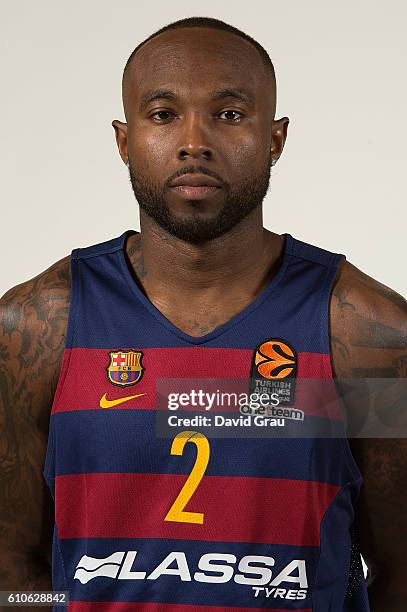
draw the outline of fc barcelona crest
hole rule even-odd
[[[109,352],[110,358],[110,363],[107,369],[108,380],[112,383],[121,386],[128,386],[133,385],[140,381],[143,375],[144,368],[141,362],[142,356],[143,355],[141,351],[120,351],[114,352]]]

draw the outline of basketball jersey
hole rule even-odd
[[[346,257],[304,242],[286,233],[280,268],[262,292],[238,314],[203,336],[192,337],[175,326],[153,305],[136,282],[125,252],[126,240],[135,230],[126,230],[121,236],[92,246],[74,249],[71,255],[71,297],[63,361],[52,406],[47,450],[43,472],[55,505],[52,559],[52,589],[69,591],[70,601],[66,609],[78,612],[122,612],[142,609],[147,612],[253,611],[258,610],[317,612],[368,612],[369,604],[357,543],[353,534],[354,512],[363,479],[345,437],[307,437],[261,436],[207,437],[200,427],[184,427],[181,452],[172,452],[174,440],[156,435],[157,379],[254,380],[257,385],[279,385],[290,396],[303,379],[333,380],[328,333],[330,295],[339,264]]]

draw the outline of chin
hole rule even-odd
[[[213,222],[201,223],[199,222],[191,223],[186,222],[181,224],[179,223],[175,223],[168,229],[169,233],[182,240],[194,244],[202,244],[215,239],[226,233],[228,230],[215,221]]]

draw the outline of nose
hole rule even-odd
[[[178,159],[183,160],[189,157],[211,159],[213,156],[213,149],[208,143],[208,135],[202,124],[202,119],[199,113],[191,113],[190,116],[185,118],[180,133],[180,139],[177,148],[177,155]]]

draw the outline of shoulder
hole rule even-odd
[[[395,373],[394,368],[407,368],[407,301],[399,293],[368,275],[348,261],[344,261],[338,271],[333,288],[330,303],[330,334],[333,362],[338,375],[351,377],[359,374],[363,376],[376,376],[401,376],[401,372]]]
[[[20,319],[25,316],[29,320],[36,313],[40,320],[45,321],[47,317],[47,313],[61,303],[69,301],[70,291],[70,254],[56,262],[36,276],[9,289],[0,299],[0,306],[2,313],[8,317],[8,323],[12,323],[13,320]],[[7,326],[7,320],[3,323]]]
[[[68,316],[70,295],[70,254],[56,262],[36,276],[9,289],[0,299],[0,340],[2,351],[2,357],[14,355],[28,362],[41,351],[49,353],[61,347],[66,330]]]

